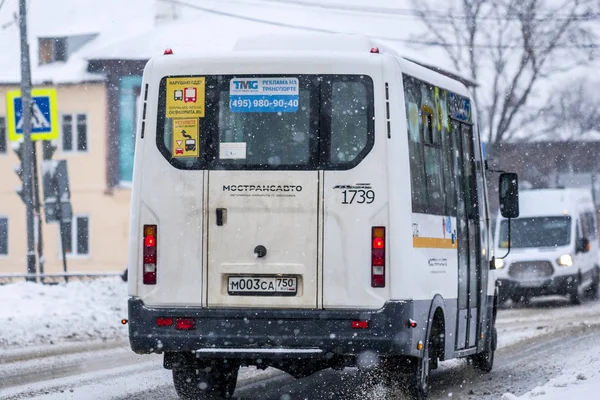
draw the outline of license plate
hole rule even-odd
[[[272,296],[294,296],[297,292],[297,277],[255,277],[233,276],[228,278],[228,295],[249,295]]]
[[[543,286],[544,282],[544,280],[534,279],[530,279],[532,280],[524,280],[519,282],[520,286],[523,287],[538,287]]]

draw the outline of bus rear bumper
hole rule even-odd
[[[194,352],[197,358],[242,359],[276,359],[329,358],[337,356],[357,356],[368,351],[387,356],[397,355],[418,356],[419,352],[413,344],[420,330],[426,325],[427,315],[419,318],[417,330],[408,326],[409,317],[415,319],[412,301],[389,301],[380,310],[322,310],[280,309],[212,309],[179,307],[167,308],[146,306],[140,298],[129,298],[129,339],[132,350],[138,354],[180,352]],[[176,324],[181,317],[193,321],[193,329],[177,329]],[[157,318],[172,319],[172,326],[157,326]]]

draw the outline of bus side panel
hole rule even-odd
[[[129,275],[130,286],[137,289],[129,291],[143,300],[146,305],[175,306],[202,306],[203,232],[203,199],[204,195],[203,172],[198,170],[179,170],[172,166],[159,151],[156,142],[156,132],[157,110],[153,107],[147,107],[146,127],[143,139],[137,137],[132,200],[131,235],[130,240],[130,270],[136,269],[137,273]],[[143,284],[143,228],[144,224],[157,224],[157,278],[155,286]],[[156,79],[149,78],[150,85],[148,99],[149,104],[157,104],[160,77]]]
[[[138,296],[138,287],[137,283],[141,274],[139,267],[141,264],[141,255],[140,238],[142,235],[142,229],[140,226],[140,217],[139,213],[141,204],[141,194],[140,192],[142,180],[142,176],[136,177],[143,168],[143,141],[136,139],[133,178],[130,203],[130,222],[129,231],[128,254],[127,274],[128,286],[128,296]]]
[[[375,98],[375,143],[369,154],[355,167],[346,171],[324,171],[324,178],[323,306],[325,308],[359,308],[372,309],[382,307],[390,297],[389,246],[386,246],[386,286],[382,288],[371,288],[371,260],[372,226],[386,226],[386,238],[390,231],[386,163],[386,149],[387,141],[385,103],[383,83],[373,75]],[[372,193],[374,200],[370,202],[369,197]]]
[[[141,256],[140,238],[142,235],[142,228],[139,223],[140,219],[142,176],[144,161],[144,147],[147,142],[141,139],[142,114],[138,112],[138,120],[136,124],[137,129],[135,135],[134,159],[132,185],[130,203],[130,219],[128,249],[127,279],[128,283],[128,296],[138,296],[138,282],[141,276],[141,271],[140,266],[142,261]],[[148,77],[151,73],[151,71],[155,60],[150,60],[145,67],[142,84],[143,89],[148,83]],[[150,114],[155,115],[151,111]]]
[[[386,288],[371,288],[371,258],[372,226],[386,226],[386,237],[390,231],[388,220],[388,207],[386,186],[382,177],[375,177],[366,170],[362,173],[355,170],[344,172],[325,172],[325,204],[323,258],[323,308],[381,308],[389,298],[390,284],[389,260],[386,264]],[[346,189],[348,198],[350,190],[372,190],[375,194],[375,201],[371,204],[342,204],[345,189],[334,188],[338,186],[355,186],[358,183],[368,183],[372,189]],[[383,168],[373,157],[371,162],[365,164],[373,164],[379,168]],[[388,245],[386,258],[388,261],[390,249]]]
[[[413,264],[410,269],[415,272],[407,276],[407,283],[413,289],[409,289],[413,300],[430,300],[437,294],[441,295],[445,301],[456,300],[458,293],[457,277],[458,273],[458,257],[456,235],[456,218],[443,216],[413,213],[412,218],[413,240]]]
[[[387,71],[386,75],[390,77],[389,82],[391,125],[391,137],[388,142],[387,151],[389,162],[387,166],[388,179],[387,186],[394,189],[389,191],[389,214],[391,227],[388,241],[390,248],[390,277],[391,298],[395,300],[412,299],[416,288],[412,284],[413,274],[418,273],[413,267],[415,262],[412,247],[412,229],[410,221],[412,217],[411,182],[408,141],[408,133],[406,111],[404,104],[404,88],[402,74],[397,63],[394,59],[391,63],[386,63]]]
[[[153,163],[145,162],[146,172],[143,176],[143,188],[139,224],[157,224],[157,285],[143,285],[141,270],[138,279],[138,294],[147,305],[202,306],[203,226],[202,202],[203,198],[203,171],[181,171],[165,165],[166,161],[160,161]],[[144,176],[161,176],[160,182],[144,178]],[[140,235],[139,253],[141,254],[143,242]],[[157,151],[152,157],[160,156]],[[137,268],[142,268],[141,263]]]

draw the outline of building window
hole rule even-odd
[[[0,217],[0,256],[7,256],[8,254],[8,218],[6,217]]]
[[[65,252],[67,255],[80,256],[85,256],[89,255],[89,216],[74,216],[73,220],[62,224],[63,228],[62,237],[65,244]]]
[[[2,154],[6,153],[7,149],[7,142],[6,121],[5,117],[0,117],[0,154]]]
[[[58,61],[67,61],[67,38],[62,38],[39,38],[39,63],[40,65],[52,63]]]
[[[87,151],[87,116],[84,114],[77,114],[77,151]]]
[[[63,114],[61,119],[62,137],[62,150],[66,152],[76,151],[79,152],[84,152],[88,150],[88,139],[87,114]]]

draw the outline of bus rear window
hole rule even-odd
[[[341,164],[352,162],[368,145],[368,124],[368,117],[369,96],[364,82],[357,81],[353,82],[347,82],[339,81],[332,83],[331,110],[331,139],[330,162],[334,164]]]
[[[310,90],[300,90],[297,99],[257,99],[247,100],[257,104],[267,102],[298,102],[297,108],[292,112],[275,111],[271,112],[236,112],[235,108],[230,107],[230,103],[237,100],[232,100],[229,91],[220,91],[219,102],[218,132],[219,144],[219,160],[223,163],[254,166],[264,165],[275,166],[307,166],[311,160],[310,137],[315,135],[310,126],[311,103],[310,105],[311,94]]]
[[[374,142],[373,84],[369,77],[341,75],[297,75],[293,76],[234,76],[166,77],[162,80],[159,100],[157,144],[161,152],[175,167],[183,169],[286,169],[291,170],[348,169],[358,164],[370,151]]]

